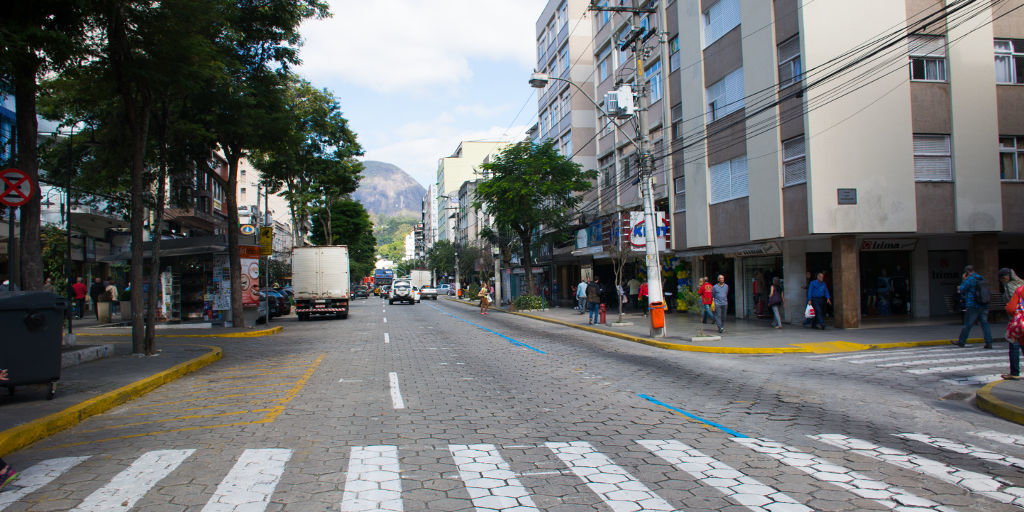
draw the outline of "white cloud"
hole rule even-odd
[[[535,23],[546,2],[542,0],[395,0],[384,2],[332,0],[331,5],[332,18],[306,22],[302,29],[304,40],[302,74],[316,81],[340,81],[368,87],[379,92],[410,91],[424,92],[428,86],[455,86],[471,80],[473,76],[469,59],[508,60],[529,68],[534,65],[536,44]]]
[[[451,125],[435,125],[430,135],[417,136],[395,141],[386,145],[366,149],[366,159],[383,161],[397,165],[426,187],[435,182],[438,159],[453,154],[461,141],[476,140],[501,140],[518,141],[524,138],[529,125],[518,125],[510,128],[495,126],[487,129],[470,131],[461,131]]]

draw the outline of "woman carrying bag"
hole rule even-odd
[[[1001,375],[1004,380],[1020,380],[1020,343],[1024,335],[1024,285],[1024,281],[1010,268],[1001,268],[997,274],[1002,287],[1004,297],[1012,297],[1007,302],[1005,308],[1009,318],[1007,326],[1006,337],[1009,347],[1009,353],[1010,373]]]
[[[773,313],[773,319],[770,325],[777,329],[782,329],[782,322],[780,310],[784,301],[782,282],[780,278],[774,277],[772,281],[768,303]]]
[[[488,315],[487,311],[489,307],[490,303],[489,290],[488,286],[484,285],[479,288],[478,297],[480,301],[480,311],[481,315]]]

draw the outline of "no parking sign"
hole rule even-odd
[[[7,168],[0,172],[0,203],[10,207],[19,207],[27,203],[32,196],[34,185],[28,174],[21,170],[16,168]]]

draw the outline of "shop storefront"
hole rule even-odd
[[[772,316],[771,308],[768,304],[770,289],[774,278],[783,279],[783,260],[781,255],[770,255],[750,256],[741,258],[742,284],[742,292],[744,296],[744,317],[751,319],[760,318],[764,319]]]
[[[860,274],[860,305],[863,318],[911,318],[913,309],[912,284],[912,254],[917,246],[917,239],[863,239],[860,244],[859,266]]]

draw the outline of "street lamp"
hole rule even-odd
[[[500,248],[497,244],[491,246],[491,250],[494,262],[494,287],[495,291],[494,298],[500,308],[501,305],[501,289],[500,266],[500,257],[501,253]]]

